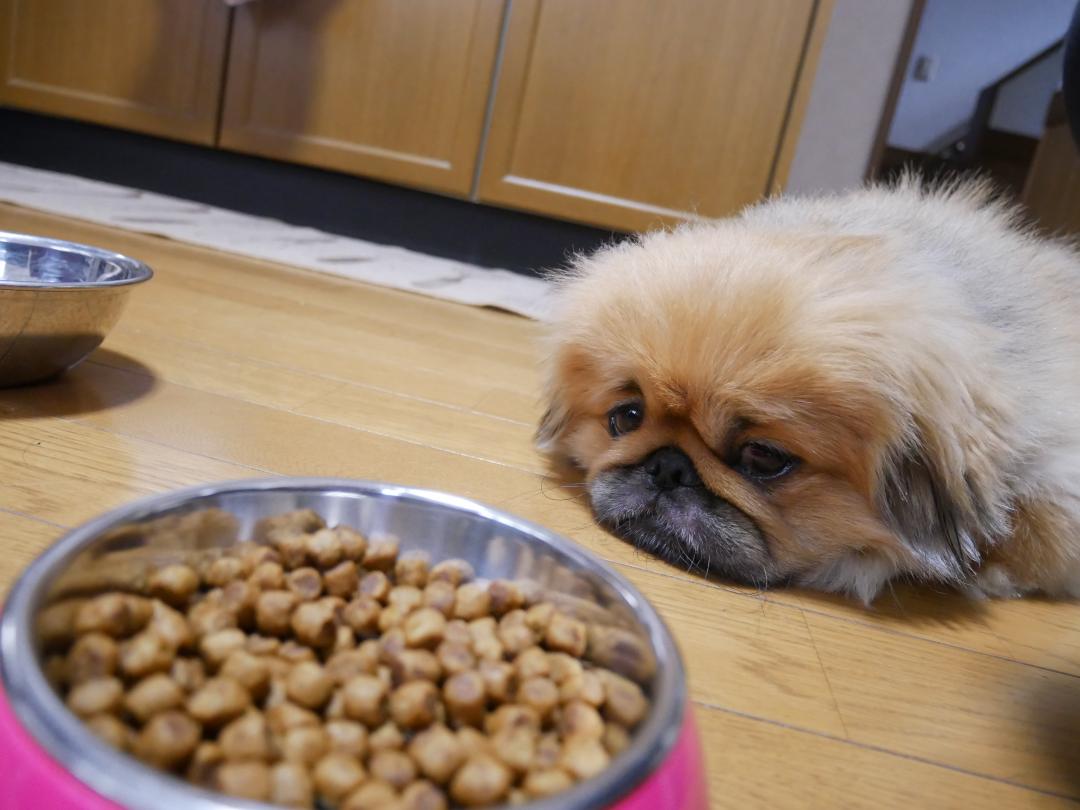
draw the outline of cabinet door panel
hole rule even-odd
[[[228,26],[228,8],[219,0],[0,0],[0,103],[209,145],[215,138]]]
[[[480,199],[615,227],[638,228],[695,215],[726,215],[765,194],[777,157],[815,9],[815,0],[514,0],[480,188]]]
[[[503,0],[305,0],[301,2],[265,0],[238,8],[235,21],[221,143],[230,148],[465,195],[471,187],[503,10]]]

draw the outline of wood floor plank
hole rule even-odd
[[[619,567],[655,604],[680,641],[702,729],[715,807],[1057,807],[1055,794],[1080,799],[1080,606],[1038,601],[975,603],[930,589],[900,589],[868,610],[847,600],[790,590],[761,593],[701,579],[640,553],[594,525],[581,486],[560,484],[529,444],[539,408],[537,325],[503,313],[468,308],[0,205],[0,226],[101,244],[144,258],[159,271],[158,280],[136,291],[122,321],[96,357],[53,385],[0,392],[0,593],[33,554],[66,527],[141,495],[206,481],[280,474],[372,478],[453,491],[544,524]]]

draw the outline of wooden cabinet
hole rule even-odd
[[[228,8],[219,0],[0,0],[0,103],[209,145],[214,142],[228,32]]]
[[[760,198],[769,188],[815,16],[814,0],[517,0],[512,5],[479,191],[482,200],[619,228],[641,228],[694,215],[724,215]]]
[[[225,147],[463,195],[469,192],[473,179],[503,12],[502,0],[304,0],[299,2],[264,0],[237,8],[220,142]]]

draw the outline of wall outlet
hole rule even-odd
[[[935,57],[927,55],[922,55],[915,59],[912,76],[915,81],[926,82],[932,81],[937,68],[937,61]]]

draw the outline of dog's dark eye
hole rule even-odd
[[[748,477],[760,480],[775,479],[785,474],[791,470],[794,464],[794,459],[783,451],[762,442],[748,442],[740,448],[736,465],[737,470]]]
[[[614,438],[632,432],[641,426],[644,418],[644,405],[639,402],[622,403],[612,409],[607,413],[609,434]]]

